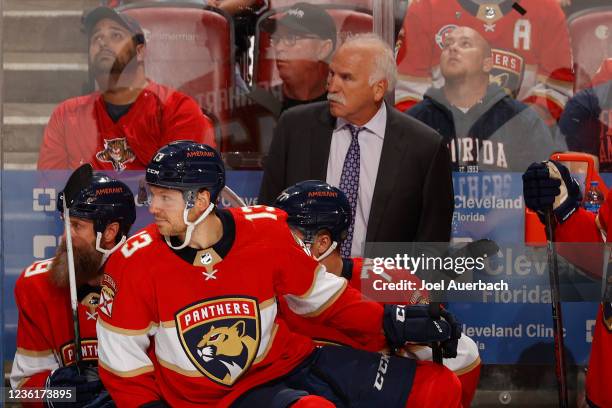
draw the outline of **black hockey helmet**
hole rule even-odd
[[[225,185],[225,170],[223,162],[218,152],[213,148],[205,144],[182,140],[172,142],[158,150],[146,169],[146,183],[156,186],[179,190],[192,196],[190,198],[186,196],[186,202],[192,200],[200,189],[206,189],[211,194],[211,203],[215,203],[219,194]]]
[[[103,233],[108,225],[113,222],[118,222],[120,226],[120,230],[117,238],[117,242],[121,239],[121,235],[127,236],[131,227],[135,220],[136,216],[134,197],[128,186],[124,183],[114,179],[102,173],[93,173],[91,181],[86,187],[81,189],[75,197],[70,207],[70,215],[74,217],[88,219],[94,221],[94,229],[96,233]],[[63,208],[64,192],[63,190],[58,193],[57,201],[57,210],[63,214]]]
[[[273,205],[285,211],[288,215],[287,221],[290,226],[303,232],[308,240],[312,240],[317,233],[322,230],[328,230],[334,241],[341,242],[346,238],[351,222],[351,207],[347,198],[341,190],[322,181],[310,180],[300,182],[286,189],[278,196]]]

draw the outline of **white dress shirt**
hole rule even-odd
[[[358,136],[360,151],[360,167],[358,195],[351,252],[352,257],[363,256],[367,227],[384,138],[387,116],[385,103],[383,103],[372,119],[363,126]],[[347,126],[350,122],[338,117],[332,136],[327,168],[326,183],[339,188],[343,166],[351,141],[351,133]]]

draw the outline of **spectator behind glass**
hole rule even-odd
[[[307,103],[326,100],[326,83],[329,71],[328,60],[335,48],[337,35],[335,22],[325,9],[319,6],[306,3],[298,3],[278,18],[270,18],[265,21],[262,28],[271,34],[271,41],[274,51],[276,67],[283,83],[272,88],[271,93],[280,99],[280,105],[272,111],[276,116],[291,107]]]
[[[448,144],[455,169],[461,171],[494,170],[523,171],[533,162],[547,159],[553,151],[566,150],[563,141],[556,147],[549,129],[536,113],[525,104],[515,100],[496,84],[489,83],[489,76],[493,64],[490,46],[478,32],[468,27],[459,27],[450,32],[445,38],[440,58],[441,73],[445,83],[442,88],[431,88],[425,93],[423,101],[414,106],[407,113],[439,132]]]
[[[592,86],[576,94],[568,103],[559,123],[558,131],[560,135],[566,139],[569,149],[593,154],[599,158],[600,171],[607,172],[612,172],[612,58],[604,61],[592,80]]]
[[[328,102],[313,103],[287,110],[279,120],[265,165],[258,203],[270,205],[283,189],[297,182],[310,179],[325,180],[328,184],[338,187],[347,194],[353,213],[353,224],[342,248],[343,256],[362,256],[365,242],[445,242],[449,240],[453,206],[453,191],[449,153],[445,143],[435,131],[416,120],[395,110],[384,102],[384,94],[396,84],[396,69],[392,49],[374,33],[351,36],[338,50],[331,61],[328,88]]]
[[[564,14],[556,0],[524,0],[519,3],[511,0],[420,0],[411,3],[403,20],[404,39],[397,55],[399,79],[396,89],[396,106],[403,111],[411,107],[422,99],[424,92],[432,85],[442,87],[444,80],[440,72],[440,57],[445,36],[459,26],[467,26],[479,32],[492,47],[493,61],[491,80],[509,91],[520,100],[534,106],[550,127],[558,120],[565,104],[572,94],[573,82],[569,36]]]
[[[267,89],[256,86],[243,99],[246,103],[236,108],[234,118],[242,125],[236,128],[244,131],[231,136],[228,150],[244,151],[267,152],[276,122],[281,113],[294,106],[326,100],[326,83],[329,70],[328,61],[335,48],[337,35],[335,22],[325,9],[319,6],[306,3],[298,3],[280,15],[269,18],[262,23],[262,30],[271,34],[271,46],[274,52],[276,68],[283,83]]]
[[[187,139],[215,145],[213,128],[210,120],[204,116],[195,101],[183,94],[146,78],[144,62],[146,46],[143,31],[137,21],[110,8],[98,7],[84,17],[84,24],[89,40],[89,59],[90,69],[100,90],[91,94],[66,100],[55,109],[45,130],[38,161],[38,169],[69,169],[78,167],[82,163],[90,162],[94,168],[121,171],[125,170],[144,169],[158,148],[174,140]]]

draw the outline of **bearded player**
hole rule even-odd
[[[306,244],[315,260],[325,265],[328,272],[344,278],[357,290],[368,289],[370,294],[376,292],[372,287],[375,280],[381,278],[396,282],[409,279],[420,285],[416,276],[406,271],[398,271],[386,270],[376,276],[372,270],[372,260],[361,258],[341,258],[340,246],[348,231],[351,214],[350,205],[343,191],[322,181],[311,180],[298,183],[284,190],[275,201],[274,206],[288,213],[287,221],[293,233]],[[480,370],[480,360],[476,344],[468,336],[460,335],[457,351],[457,357],[444,360],[444,364],[456,373],[462,384],[462,407],[469,407],[477,387]],[[316,325],[296,315],[281,302],[281,312],[287,316],[287,321],[293,329],[321,341],[330,341],[370,350],[371,345],[358,344],[335,330]],[[417,290],[404,292],[405,297],[404,301],[409,304],[428,303],[427,294]],[[426,347],[412,346],[407,349],[417,358],[423,360],[432,360],[431,348]]]
[[[410,3],[403,22],[404,40],[397,55],[398,73],[398,83],[396,87],[396,105],[400,110],[405,111],[421,100],[424,93],[430,86],[441,87],[444,81],[440,69],[440,57],[446,35],[459,26],[467,26],[479,32],[492,47],[493,63],[490,79],[518,99],[535,107],[549,125],[558,120],[565,104],[572,93],[573,81],[569,35],[564,14],[556,0],[491,0],[486,2],[478,0],[421,0]]]
[[[19,312],[17,332],[17,349],[10,376],[10,382],[13,389],[40,387],[76,387],[76,407],[94,401],[103,388],[101,382],[89,378],[75,367],[75,348],[68,275],[66,237],[65,231],[55,257],[47,260],[36,262],[24,270],[16,282],[15,297]],[[102,273],[106,259],[124,243],[136,215],[133,195],[125,184],[100,173],[94,173],[90,184],[79,192],[70,209],[70,218],[78,301],[78,311],[83,361],[85,366],[96,366],[98,355],[96,328]],[[63,212],[63,192],[59,192],[57,203],[58,211]]]
[[[612,208],[609,204],[612,199],[612,189],[608,194],[597,216],[581,207],[582,194],[576,180],[572,178],[567,167],[556,161],[533,163],[523,175],[523,187],[526,207],[543,215],[545,211],[552,207],[556,224],[555,242],[602,242],[602,235],[612,236],[610,213]],[[595,325],[586,381],[586,396],[590,407],[612,407],[612,394],[609,389],[608,374],[612,365],[612,278],[609,261],[604,298],[599,308]],[[580,246],[578,254],[562,253],[569,260],[578,265],[595,277],[601,277],[601,254],[591,254],[588,247]],[[567,252],[572,247],[563,249]]]
[[[439,340],[452,344],[460,336],[460,329],[449,313],[446,320],[434,321],[425,307],[382,305],[366,301],[342,279],[325,271],[294,239],[284,219],[286,213],[271,207],[257,206],[220,210],[214,205],[225,182],[225,170],[219,154],[209,146],[181,140],[160,148],[147,168],[146,179],[150,194],[149,209],[156,222],[134,235],[108,260],[102,292],[109,295],[101,305],[97,329],[100,345],[100,374],[105,385],[119,406],[160,406],[277,407],[415,406],[460,407],[460,382],[451,371],[442,366],[399,357],[333,346],[316,347],[310,338],[291,332],[278,312],[277,299],[282,295],[295,313],[335,327],[354,338],[384,346],[401,347],[408,341],[427,343]]]

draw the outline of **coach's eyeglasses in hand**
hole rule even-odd
[[[282,41],[282,44],[288,47],[293,47],[298,40],[307,39],[320,39],[317,35],[297,34],[284,34],[282,35],[274,34],[270,36],[272,45],[275,47],[278,46]]]

